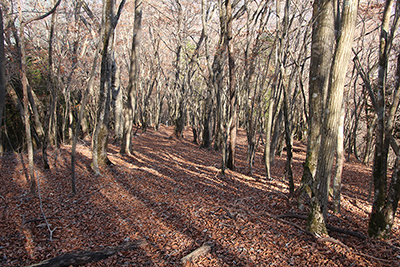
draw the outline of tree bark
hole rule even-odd
[[[88,83],[85,90],[83,94],[82,101],[79,110],[78,118],[77,122],[75,126],[75,133],[73,139],[72,145],[71,160],[71,174],[72,172],[71,180],[72,194],[76,194],[77,190],[76,189],[76,177],[75,173],[76,161],[76,147],[78,139],[81,123],[83,118],[89,92],[93,90],[93,86],[95,73],[97,68],[97,64],[102,43],[101,38],[98,42],[97,47],[95,52],[91,70]]]
[[[111,97],[111,68],[113,60],[112,53],[114,46],[113,42],[114,30],[116,26],[125,1],[121,1],[117,15],[114,15],[114,0],[106,0],[103,4],[103,16],[102,55],[100,84],[99,95],[99,108],[97,114],[97,123],[93,134],[92,147],[92,153],[93,161],[92,168],[97,175],[100,174],[99,170],[99,166],[109,165],[111,163],[107,156],[109,128],[109,124]]]
[[[289,181],[289,192],[292,193],[294,192],[294,185],[292,167],[292,156],[293,158],[292,149],[292,134],[290,121],[288,108],[289,104],[288,95],[289,92],[286,92],[286,88],[284,88],[284,104],[283,108],[285,120],[285,133],[286,149],[287,153],[286,168],[286,176]]]
[[[397,145],[392,136],[394,125],[396,115],[400,101],[400,55],[398,55],[395,88],[393,92],[392,102],[387,113],[385,106],[386,76],[387,74],[389,53],[392,39],[388,38],[389,19],[391,12],[392,1],[388,1],[385,8],[384,19],[382,24],[381,35],[378,86],[378,95],[376,103],[376,109],[378,117],[377,122],[375,151],[373,171],[374,189],[374,200],[368,228],[368,233],[371,237],[388,238],[390,234],[398,204],[400,191],[399,172],[399,156],[397,151],[397,158],[395,164],[395,169],[393,173],[389,191],[387,191],[387,162],[390,142],[395,142],[392,146]],[[394,37],[394,31],[398,26],[398,17],[396,18],[391,37]],[[400,9],[400,4],[397,0],[396,9]],[[386,123],[385,123],[385,116],[387,116]]]
[[[329,75],[331,67],[333,52],[334,30],[333,0],[315,0],[313,7],[313,24],[312,39],[311,56],[309,80],[309,109],[308,130],[307,153],[301,184],[301,190],[312,187],[313,180],[316,173],[320,143],[321,142],[320,131],[322,124],[322,118],[328,86]]]
[[[5,113],[5,98],[6,86],[5,65],[5,60],[4,39],[3,15],[3,11],[0,5],[0,156],[3,156],[4,151],[3,142],[3,120],[5,126],[5,118],[2,117]]]
[[[122,142],[120,154],[125,154],[125,153],[130,155],[132,152],[132,135],[136,104],[136,89],[138,84],[139,62],[139,54],[140,34],[141,30],[142,8],[142,0],[135,0],[135,12],[134,27],[133,32],[131,53],[130,58],[130,62],[129,79],[127,93],[127,100],[126,105],[124,109],[124,125]]]
[[[340,29],[340,35],[337,43],[330,74],[329,85],[326,105],[324,109],[323,125],[321,131],[321,146],[319,152],[317,169],[314,183],[313,184],[313,196],[311,200],[311,209],[308,217],[307,228],[309,231],[320,235],[327,234],[325,223],[326,223],[330,180],[336,148],[338,128],[340,124],[344,85],[346,76],[346,72],[351,53],[351,46],[353,42],[353,38],[358,7],[358,0],[345,0],[343,4],[343,12]]]
[[[123,94],[120,82],[120,68],[115,64],[113,64],[112,69],[112,90],[114,114],[115,134],[114,139],[120,141],[122,140],[123,132]]]
[[[55,124],[50,123],[54,120],[56,114],[55,114],[57,90],[54,85],[53,80],[53,46],[54,32],[56,17],[56,13],[54,12],[51,17],[51,22],[49,35],[48,58],[48,70],[47,85],[47,89],[51,96],[51,103],[49,108],[46,113],[44,125],[44,133],[42,147],[42,154],[44,169],[49,169],[50,167],[48,163],[47,152],[47,146],[49,142],[50,130],[50,126]]]
[[[227,167],[232,170],[235,170],[235,155],[236,149],[237,127],[237,95],[236,97],[235,67],[234,48],[233,44],[232,21],[232,5],[231,0],[225,0],[226,10],[226,20],[227,24],[226,37],[226,41],[228,55],[229,73],[229,90],[230,118],[230,134],[229,138]]]
[[[340,122],[338,129],[337,138],[336,157],[336,161],[335,172],[333,180],[333,212],[336,213],[340,213],[340,208],[341,184],[341,180],[343,168],[344,158],[344,124],[345,110],[345,106],[346,105],[342,104],[342,108]]]

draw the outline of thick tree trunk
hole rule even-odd
[[[333,0],[315,0],[313,7],[313,22],[312,41],[309,83],[309,109],[308,130],[307,153],[301,184],[301,190],[312,187],[313,180],[316,173],[320,144],[321,140],[320,131],[322,124],[322,118],[328,83],[333,53],[334,30]]]
[[[313,194],[311,208],[308,218],[307,224],[307,228],[311,232],[321,235],[327,233],[325,224],[327,216],[327,207],[328,201],[330,180],[337,143],[337,135],[340,122],[343,98],[343,94],[347,68],[351,53],[351,45],[353,42],[353,37],[358,7],[358,0],[345,0],[343,6],[343,12],[340,30],[340,34],[337,44],[334,56],[330,75],[328,92],[323,121],[323,125],[321,131],[321,146],[319,152],[318,164],[314,183],[313,184]]]

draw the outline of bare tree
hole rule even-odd
[[[235,70],[235,63],[233,42],[232,21],[233,23],[232,12],[232,4],[231,0],[225,0],[226,10],[226,30],[225,41],[227,48],[228,59],[229,69],[229,103],[230,107],[229,130],[229,137],[228,150],[229,150],[227,162],[227,167],[232,170],[235,170],[235,153],[236,149],[237,129],[237,95],[236,91]]]
[[[36,182],[34,172],[33,151],[32,140],[30,119],[28,101],[30,88],[28,86],[28,81],[26,72],[27,64],[26,60],[25,39],[25,34],[24,32],[25,26],[34,21],[40,20],[45,18],[54,12],[62,0],[58,0],[52,9],[48,12],[41,16],[35,17],[27,21],[23,21],[22,11],[22,7],[21,0],[19,0],[19,7],[20,29],[20,33],[19,40],[20,38],[21,58],[21,76],[23,91],[24,118],[26,140],[28,151],[29,173],[30,181],[30,190],[33,195],[36,191]]]
[[[136,100],[136,89],[138,85],[139,52],[140,36],[141,27],[142,11],[142,0],[135,0],[135,10],[134,27],[133,32],[131,53],[130,57],[129,80],[127,91],[127,100],[126,105],[124,109],[124,126],[122,143],[121,148],[121,153],[131,154],[132,150],[132,146],[131,142],[135,112]]]
[[[399,79],[400,75],[400,54],[397,58],[397,71],[395,77],[395,87],[392,93],[392,100],[391,104],[386,105],[388,86],[387,75],[388,71],[389,57],[392,47],[394,37],[400,23],[400,1],[396,1],[395,8],[395,15],[390,28],[391,16],[393,12],[394,0],[387,0],[385,6],[381,28],[379,52],[379,61],[377,87],[377,95],[370,91],[370,98],[374,104],[377,115],[377,120],[375,148],[373,171],[374,191],[374,199],[368,227],[368,234],[374,237],[387,238],[390,234],[399,200],[400,185],[399,170],[399,152],[397,148],[397,144],[393,137],[394,123],[400,100],[400,83]],[[389,148],[391,144],[396,152],[397,158],[389,189],[387,185],[387,173]]]
[[[99,174],[99,166],[111,164],[107,156],[109,125],[111,94],[111,77],[113,56],[112,53],[114,47],[112,42],[114,31],[123,7],[125,3],[125,0],[122,1],[119,6],[118,13],[114,16],[114,0],[105,0],[103,3],[103,16],[102,23],[103,27],[102,42],[102,51],[101,72],[99,94],[99,106],[97,114],[97,121],[93,136],[92,143],[93,169],[96,174]]]

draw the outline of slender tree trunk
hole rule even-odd
[[[120,83],[120,71],[119,67],[114,64],[113,63],[112,71],[113,75],[112,86],[112,92],[114,105],[114,110],[115,132],[115,139],[119,141],[122,140],[123,132],[123,115],[122,117],[123,109],[123,94],[122,89]]]
[[[392,136],[395,122],[395,118],[400,102],[400,55],[398,55],[397,62],[397,71],[395,77],[395,88],[393,92],[392,103],[387,114],[387,119],[385,125],[385,112],[386,114],[385,104],[386,76],[389,52],[388,48],[391,42],[388,38],[387,33],[388,25],[386,19],[389,19],[391,12],[391,3],[387,3],[385,9],[381,37],[381,46],[379,67],[378,88],[378,97],[376,102],[377,106],[378,120],[376,132],[376,139],[374,163],[373,169],[374,191],[374,200],[368,228],[368,234],[372,237],[389,238],[392,227],[400,196],[399,166],[400,154],[397,143]],[[389,149],[389,144],[392,144],[397,156],[395,164],[395,169],[392,175],[389,191],[387,187],[387,161]],[[400,4],[398,0],[395,7],[400,10]],[[398,28],[398,16],[397,21],[392,29]],[[395,36],[393,30],[391,37]]]
[[[75,126],[75,133],[73,139],[72,145],[71,160],[71,169],[72,175],[71,180],[72,194],[76,194],[77,190],[76,189],[76,176],[75,172],[76,160],[76,147],[78,139],[81,123],[83,118],[89,92],[93,90],[93,86],[97,64],[102,43],[99,40],[93,61],[91,70],[88,83],[85,90],[83,94],[82,101],[79,110],[78,120]],[[100,39],[101,41],[101,36]]]
[[[222,0],[218,0],[219,13],[220,31],[220,37],[217,50],[215,53],[213,62],[212,69],[214,80],[213,80],[215,92],[216,100],[216,107],[214,129],[215,133],[214,144],[214,150],[223,150],[224,143],[223,128],[223,98],[223,74],[224,56],[226,49],[226,45],[224,36],[226,35],[226,15],[225,6],[222,2]],[[224,170],[226,162],[224,157],[226,152],[223,152],[222,169]]]
[[[345,110],[345,106],[346,105],[342,104],[342,108],[340,122],[338,129],[337,137],[336,160],[335,172],[333,182],[333,209],[334,213],[340,213],[340,203],[341,189],[341,181],[344,159],[344,124]]]
[[[278,17],[276,22],[276,26],[277,30],[275,42],[275,56],[276,54],[275,63],[275,73],[273,79],[270,95],[269,104],[265,128],[266,135],[264,155],[264,162],[266,170],[266,179],[272,179],[270,171],[271,171],[271,164],[273,160],[275,153],[275,143],[271,137],[273,137],[272,132],[273,125],[276,109],[279,105],[278,95],[280,95],[280,91],[282,87],[283,69],[283,53],[285,45],[285,37],[287,33],[287,25],[281,22],[285,22],[281,13],[281,5],[280,0],[276,0],[276,10]],[[276,120],[275,121],[275,125],[277,125]]]
[[[288,94],[287,90],[284,87],[284,104],[283,108],[285,120],[285,137],[287,153],[286,168],[286,176],[289,181],[289,189],[290,193],[294,193],[294,185],[292,167],[292,156],[293,158],[292,149],[292,134],[290,120],[288,108],[289,105]]]
[[[229,150],[228,156],[227,167],[232,170],[235,170],[235,153],[236,149],[237,127],[237,97],[236,95],[235,68],[234,49],[233,44],[232,21],[232,5],[231,0],[225,0],[226,10],[226,19],[227,23],[226,40],[228,55],[229,73],[229,77],[230,115],[231,124],[230,125],[230,132],[228,148]]]
[[[125,154],[125,153],[130,155],[132,152],[132,135],[136,104],[136,89],[138,84],[139,54],[140,34],[141,30],[142,8],[142,0],[135,0],[135,14],[132,44],[130,59],[129,79],[127,93],[127,100],[126,105],[124,109],[124,125],[122,142],[120,154]]]
[[[35,195],[36,191],[36,182],[34,174],[33,148],[32,141],[30,119],[29,111],[28,90],[28,82],[26,74],[26,62],[25,39],[24,30],[26,23],[22,22],[20,26],[20,33],[19,40],[20,38],[21,60],[21,75],[23,91],[23,97],[24,117],[25,133],[26,143],[28,151],[29,176],[30,182],[30,192]],[[22,12],[21,0],[19,0],[19,13],[20,21],[23,21]]]
[[[20,22],[20,33],[19,37],[20,41],[21,57],[21,76],[23,91],[24,116],[24,120],[28,153],[29,174],[30,178],[30,190],[32,194],[36,194],[36,182],[34,174],[34,170],[33,151],[31,130],[28,101],[30,88],[28,86],[28,81],[26,71],[27,65],[26,58],[25,41],[25,37],[24,30],[26,25],[36,20],[42,19],[48,16],[54,12],[60,3],[61,0],[58,1],[50,11],[41,16],[36,17],[29,20],[25,22],[22,15],[22,9],[21,0],[19,0],[18,5],[19,16]]]
[[[272,179],[271,174],[271,136],[273,117],[273,110],[275,105],[275,101],[276,87],[277,87],[276,82],[272,87],[270,93],[269,108],[268,106],[267,115],[265,129],[265,143],[264,158],[264,162],[266,170],[266,177],[267,181]]]
[[[113,34],[113,22],[114,16],[113,12],[114,8],[114,0],[105,0],[103,3],[103,27],[102,52],[101,71],[99,95],[99,106],[97,114],[97,123],[93,134],[92,147],[92,156],[93,160],[92,167],[96,174],[100,174],[99,170],[99,166],[108,165],[110,162],[107,156],[108,136],[108,123],[110,107],[110,95],[111,87],[110,89],[111,54],[109,50],[111,45]]]
[[[54,30],[56,17],[56,13],[54,12],[51,17],[51,22],[49,35],[48,58],[48,70],[47,85],[48,91],[51,96],[51,100],[50,109],[47,110],[44,125],[44,133],[42,147],[42,155],[43,159],[44,169],[50,169],[48,162],[47,155],[47,147],[49,140],[49,131],[51,123],[50,123],[52,119],[55,114],[56,100],[54,96],[56,93],[56,89],[53,82],[53,71],[52,73],[53,65],[53,48]]]
[[[3,142],[3,120],[5,126],[5,118],[2,117],[5,113],[5,98],[6,86],[5,65],[5,60],[4,39],[3,17],[2,13],[3,13],[1,6],[0,7],[0,156],[3,156],[4,151]]]

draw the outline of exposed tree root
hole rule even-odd
[[[352,251],[349,247],[339,240],[331,237],[319,237],[312,233],[304,229],[300,226],[291,222],[281,219],[282,218],[296,218],[300,219],[307,220],[307,216],[298,214],[288,214],[280,215],[276,216],[268,213],[264,213],[269,217],[273,218],[284,223],[294,226],[299,229],[305,233],[314,237],[317,241],[322,242],[329,242],[337,244],[345,248],[347,252],[357,255],[373,259],[374,260],[387,263],[392,263],[392,261],[379,258],[360,252]],[[327,224],[326,226],[328,230],[349,235],[360,238],[360,239],[365,240],[370,239],[364,235],[360,233],[356,232],[335,227],[331,225]],[[391,244],[384,243],[389,246]]]

